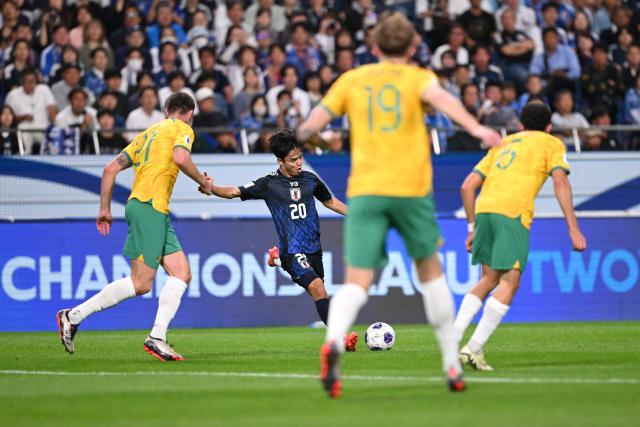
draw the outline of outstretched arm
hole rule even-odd
[[[586,240],[579,228],[572,201],[572,190],[565,171],[562,169],[555,169],[552,173],[553,182],[555,195],[565,217],[568,228],[569,234],[572,244],[573,250],[580,252],[585,250],[587,245]]]
[[[112,216],[110,211],[113,189],[116,177],[119,172],[130,167],[132,164],[131,160],[123,151],[104,167],[101,181],[100,202],[100,210],[96,222],[97,230],[101,235],[106,236],[110,231],[110,227],[112,223]]]
[[[323,147],[328,144],[319,136],[318,132],[322,129],[332,120],[332,117],[328,110],[320,105],[315,107],[311,112],[309,116],[299,127],[297,131],[297,139],[302,142],[309,142],[317,146]]]
[[[211,190],[213,195],[223,198],[227,199],[231,199],[236,198],[241,196],[241,192],[239,187],[225,187],[213,186]]]
[[[173,155],[173,159],[179,169],[197,183],[204,193],[210,196],[212,183],[211,179],[207,179],[207,175],[201,173],[193,162],[190,151],[178,145],[174,150]]]
[[[331,210],[344,216],[345,215],[347,214],[348,209],[347,205],[338,199],[334,197],[331,198],[331,199],[323,203],[324,206]]]
[[[468,235],[465,244],[468,251],[471,252],[474,236],[475,214],[475,204],[476,192],[482,185],[484,180],[481,175],[474,171],[467,176],[461,187],[461,196],[468,224]]]
[[[477,120],[470,114],[466,110],[459,100],[444,89],[438,85],[431,85],[426,89],[422,95],[423,101],[427,102],[464,128],[473,136],[481,140],[485,148],[497,146],[501,145],[501,136],[495,131],[479,124]]]

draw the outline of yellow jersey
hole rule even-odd
[[[333,117],[348,115],[350,126],[352,162],[347,192],[348,197],[363,195],[375,195],[399,197],[423,197],[432,191],[432,172],[429,139],[424,119],[425,111],[421,96],[428,87],[438,84],[438,79],[433,72],[410,65],[388,62],[382,62],[377,64],[366,65],[344,73],[334,84],[320,103]]]
[[[534,201],[539,191],[552,171],[559,168],[569,173],[570,169],[566,156],[566,149],[562,141],[555,137],[541,131],[524,131],[505,137],[502,146],[492,148],[479,163],[475,166],[474,171],[484,178],[483,184],[476,205],[475,213],[497,213],[514,219],[519,217],[522,224],[525,228],[530,228],[532,222],[534,209]]]
[[[178,119],[165,119],[137,135],[134,139],[123,151],[129,158],[133,164],[135,176],[132,191],[128,199],[135,198],[142,202],[152,201],[153,208],[165,214],[169,214],[169,202],[175,182],[179,173],[179,169],[173,159],[173,152],[176,147],[181,147],[190,151],[194,140],[194,133],[190,126]]]

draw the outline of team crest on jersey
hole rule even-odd
[[[185,135],[184,141],[185,145],[189,146],[191,142],[189,136],[187,135]]]
[[[293,201],[299,201],[301,198],[301,189],[299,188],[290,188],[290,192],[291,198]]]

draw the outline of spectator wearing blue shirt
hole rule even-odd
[[[491,58],[491,54],[488,47],[483,45],[479,45],[474,48],[472,55],[472,63],[469,67],[471,81],[478,86],[482,95],[484,93],[485,87],[488,83],[499,83],[504,80],[502,72],[499,67],[490,64]]]
[[[518,114],[520,114],[525,105],[533,98],[541,98],[546,105],[549,106],[549,103],[542,93],[543,89],[543,85],[540,76],[533,74],[531,74],[527,79],[525,84],[526,90],[518,99],[516,103],[516,110]]]
[[[175,34],[179,45],[184,44],[187,40],[185,31],[180,25],[174,22],[174,13],[169,2],[162,1],[156,7],[156,23],[148,27],[146,31],[148,40],[151,48],[160,46],[161,34],[163,28],[170,27]]]
[[[376,28],[371,26],[365,29],[365,43],[358,47],[355,51],[357,65],[364,65],[372,63],[377,63],[378,59],[373,53],[373,37],[374,33],[373,29]]]
[[[108,66],[108,54],[106,49],[102,47],[97,47],[91,51],[90,58],[92,68],[85,74],[84,83],[85,88],[91,92],[96,99],[100,96],[101,93],[107,88],[104,79],[104,74]]]
[[[557,10],[557,20],[555,25],[564,29],[568,29],[569,25],[573,20],[575,13],[575,9],[569,4],[564,0],[549,0],[540,2],[536,6],[536,11],[538,22],[541,26],[543,22],[542,14],[545,8],[549,3],[555,6]]]
[[[640,125],[640,73],[636,77],[636,83],[635,87],[628,89],[625,96],[624,105],[624,121],[629,124]]]
[[[543,33],[543,42],[544,48],[543,52],[538,54],[533,57],[529,70],[531,74],[536,74],[542,77],[547,83],[547,90],[551,93],[563,88],[575,90],[575,83],[581,74],[581,68],[575,51],[567,46],[559,44],[559,36],[555,28],[546,28]]]
[[[52,70],[56,64],[60,64],[62,59],[62,50],[69,42],[69,33],[67,27],[62,24],[57,24],[52,30],[51,39],[52,37],[52,43],[43,50],[40,59],[40,70],[45,81],[47,83],[52,75]]]
[[[449,118],[429,104],[427,104],[425,118],[425,123],[429,129],[437,128],[438,141],[441,152],[446,152],[447,144],[447,138],[453,136],[453,124]]]
[[[309,43],[309,31],[306,23],[298,22],[292,26],[291,33],[291,43],[286,48],[287,57],[286,62],[295,66],[299,75],[303,75],[308,72],[313,71],[317,71],[322,64],[319,51]]]

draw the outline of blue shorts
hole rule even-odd
[[[303,253],[293,254],[287,254],[281,255],[282,268],[289,274],[294,282],[305,289],[316,279],[324,280],[324,269],[322,261],[322,251],[310,254]]]

